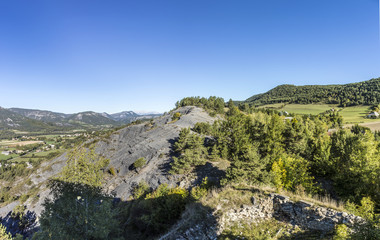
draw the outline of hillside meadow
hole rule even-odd
[[[280,111],[285,111],[289,113],[300,114],[310,114],[315,115],[324,112],[333,108],[336,109],[343,118],[343,122],[345,126],[349,127],[355,124],[359,124],[359,125],[367,127],[374,131],[380,130],[380,119],[369,119],[365,116],[371,111],[369,106],[362,106],[364,105],[341,108],[337,105],[325,104],[293,104],[275,103],[277,104],[272,104],[264,105],[257,108],[263,108],[274,109]]]

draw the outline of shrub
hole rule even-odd
[[[194,131],[200,134],[209,134],[211,133],[212,125],[206,122],[198,122],[194,125],[193,130]]]
[[[350,238],[335,238],[338,239],[346,239],[363,240],[367,239],[380,240],[380,216],[375,214],[374,211],[375,207],[375,203],[368,197],[364,197],[361,201],[361,205],[359,207],[353,203],[349,202],[346,205],[346,209],[352,213],[359,216],[363,217],[366,221],[363,223],[357,223],[354,227],[353,231],[348,232]],[[336,236],[339,236],[340,232],[339,234],[336,230]]]
[[[209,185],[208,179],[206,176],[202,181],[202,182],[199,186],[195,186],[193,189],[192,187],[190,195],[194,200],[198,200],[206,196],[208,191]]]
[[[344,224],[340,224],[335,227],[335,233],[333,239],[334,240],[345,240],[349,238],[350,233],[350,229]]]
[[[133,163],[133,166],[135,169],[143,167],[146,163],[146,159],[143,157],[142,157],[138,159]]]
[[[150,188],[148,184],[144,181],[141,181],[138,185],[134,186],[132,191],[132,195],[134,199],[138,199],[145,196],[149,192]]]
[[[109,171],[110,174],[114,176],[118,175],[117,174],[115,168],[112,166],[111,166],[108,171]]]
[[[188,201],[188,190],[179,187],[171,188],[166,184],[161,184],[156,190],[151,193],[147,194],[145,198],[141,198],[132,206],[130,220],[131,218],[131,225],[139,232],[144,234],[141,239],[153,239],[150,237],[164,232],[179,219],[182,213],[185,209],[186,204]]]
[[[173,114],[172,121],[176,121],[180,119],[181,115],[181,113],[177,112]]]
[[[21,205],[17,205],[12,212],[11,216],[16,219],[20,219],[21,220],[23,218],[26,207],[24,205],[20,204]]]

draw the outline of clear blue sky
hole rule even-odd
[[[176,101],[187,96],[206,96],[215,95],[227,99],[242,100],[258,93],[264,92],[280,84],[336,84],[362,81],[380,76],[379,8],[377,0],[164,0],[107,1],[89,0],[24,0],[2,0],[0,4],[0,106],[9,107],[37,108],[69,113],[89,110],[112,113],[125,110],[167,111],[174,107]]]

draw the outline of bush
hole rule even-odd
[[[209,134],[211,133],[212,125],[206,122],[198,122],[194,125],[193,130],[194,131],[200,134]]]
[[[180,119],[181,115],[181,113],[177,112],[173,114],[172,121],[176,121]]]
[[[148,184],[144,181],[141,181],[138,185],[133,187],[132,194],[132,195],[134,199],[138,199],[142,197],[146,197],[144,196],[149,193],[150,188]]]
[[[145,234],[141,239],[152,239],[151,236],[163,233],[178,220],[185,209],[186,204],[188,201],[188,190],[179,187],[171,188],[166,184],[161,184],[156,190],[151,193],[147,194],[145,198],[141,198],[132,206],[130,220],[131,218],[131,224],[137,232]]]
[[[206,196],[208,191],[209,185],[208,179],[206,176],[202,181],[201,185],[195,187],[191,189],[191,193],[190,194],[191,196],[194,200],[198,200]]]
[[[345,240],[349,238],[350,233],[350,229],[344,224],[340,224],[335,227],[335,233],[333,239],[334,240]]]
[[[108,171],[109,171],[110,174],[114,176],[118,175],[117,174],[115,168],[112,166],[111,166]]]
[[[146,159],[143,157],[142,157],[138,159],[133,163],[133,167],[136,169],[140,168],[144,166],[145,166],[146,162]]]

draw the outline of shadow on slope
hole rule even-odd
[[[36,214],[34,212],[28,211],[24,214],[14,212],[16,211],[10,211],[4,218],[0,218],[0,223],[4,226],[5,226],[7,232],[11,233],[13,235],[20,234],[27,238],[31,237],[35,232],[39,230],[39,227],[36,220],[37,220]]]

